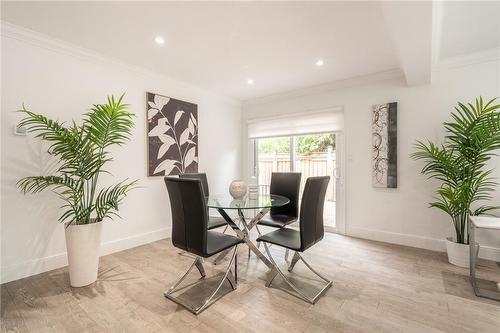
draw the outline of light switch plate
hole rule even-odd
[[[26,127],[15,125],[14,128],[14,135],[22,136],[26,136],[27,131],[26,128]]]

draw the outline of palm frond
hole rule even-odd
[[[121,145],[129,139],[133,125],[133,114],[128,111],[128,105],[123,102],[123,94],[117,101],[112,95],[105,104],[97,104],[86,114],[82,125],[77,125],[74,121],[68,126],[63,123],[49,119],[45,116],[29,111],[24,107],[20,110],[26,116],[19,124],[26,127],[28,132],[34,132],[38,138],[50,143],[48,153],[59,158],[58,166],[54,175],[25,177],[16,184],[23,193],[38,193],[47,189],[53,189],[65,203],[62,207],[63,211],[59,221],[74,224],[82,224],[91,223],[94,219],[99,221],[116,213],[118,209],[118,204],[125,196],[127,192],[135,186],[136,182],[126,183],[122,182],[110,188],[98,190],[99,173],[106,172],[103,168],[112,159],[106,149],[112,145]]]
[[[476,206],[481,203],[492,199],[492,193],[498,184],[491,176],[491,170],[485,170],[489,160],[498,153],[500,146],[500,104],[496,103],[496,99],[491,99],[485,103],[481,96],[472,103],[459,103],[451,115],[452,121],[444,123],[446,134],[444,143],[439,147],[430,141],[426,143],[417,140],[415,147],[416,151],[410,155],[414,160],[420,160],[424,162],[421,172],[429,177],[441,181],[442,185],[437,191],[436,201],[431,203],[430,206],[440,209],[451,217],[455,227],[458,242],[466,242],[465,236],[469,214],[475,215],[484,213],[498,208],[494,206],[481,205],[475,209],[471,209],[472,205]]]
[[[113,96],[108,97],[108,104],[96,104],[86,116],[84,123],[90,136],[90,140],[96,144],[96,146],[102,149],[114,144],[120,145],[125,143],[129,139],[133,125],[133,121],[132,120],[133,114],[128,111],[128,104],[123,104],[123,99],[124,95],[122,95],[116,102]]]
[[[107,217],[112,217],[112,215],[116,215],[118,208],[119,203],[124,199],[129,191],[136,187],[138,181],[127,182],[123,181],[113,186],[108,187],[101,190],[97,196],[96,201],[96,208],[97,220],[100,221]]]

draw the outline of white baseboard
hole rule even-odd
[[[360,238],[420,248],[443,252],[446,250],[445,244],[444,240],[390,232],[364,228],[350,227],[347,231],[347,235]],[[37,259],[27,261],[17,264],[1,268],[1,284],[66,266],[67,262],[66,251],[58,254]],[[171,233],[171,228],[164,228],[155,231],[103,243],[101,249],[101,255],[106,255],[163,239],[169,237]],[[500,262],[500,248],[481,246],[479,257]]]
[[[382,231],[373,229],[354,227],[349,227],[347,231],[348,236],[378,241],[395,244],[425,249],[442,252],[446,252],[446,247],[445,240],[441,239],[437,239],[405,234]],[[500,248],[498,248],[487,246],[481,246],[480,248],[479,257],[482,258],[495,261],[500,262]]]
[[[1,268],[1,284],[41,273],[67,266],[67,258],[66,251],[58,254],[53,255],[37,259],[31,260]],[[171,232],[171,228],[164,228],[162,229],[145,233],[103,243],[101,247],[101,256],[113,253],[142,245],[166,238],[170,237]]]

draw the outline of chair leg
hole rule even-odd
[[[237,285],[238,273],[238,260],[237,255],[238,255],[236,251],[236,253],[234,263],[234,274],[235,282]]]
[[[214,258],[213,264],[216,265],[223,259],[227,256],[230,251],[230,249],[222,251],[215,259]]]
[[[197,258],[200,259],[195,261],[195,265],[199,272],[202,277],[203,278],[207,277],[203,266],[203,259],[202,259],[199,257]]]
[[[234,248],[230,261],[224,274],[217,286],[211,294],[202,303],[199,307],[194,307],[184,302],[171,294],[178,290],[176,289],[179,285],[187,276],[192,269],[195,265],[200,271],[200,274],[204,277],[202,273],[205,273],[202,264],[201,257],[196,257],[195,261],[191,265],[189,268],[173,286],[167,290],[164,294],[165,297],[180,305],[184,307],[194,314],[197,315],[203,311],[208,307],[225,295],[216,296],[223,284],[226,279],[229,281],[233,290],[236,289],[236,270],[235,273],[235,277],[230,276],[231,271],[233,264],[237,258],[237,244]]]
[[[259,237],[262,235],[258,226],[258,224],[256,224],[255,227],[258,233]],[[260,248],[260,243],[262,242],[257,242],[257,247]]]
[[[296,252],[296,255],[294,255],[294,259],[298,254],[298,259],[301,259],[308,268],[314,273],[327,283],[319,292],[312,297],[306,295],[289,280],[286,276],[280,269],[274,260],[268,247],[267,243],[263,243],[270,260],[274,266],[273,271],[275,273],[271,272],[270,276],[266,284],[266,287],[270,287],[273,280],[279,274],[283,279],[296,293],[296,294],[288,292],[292,295],[302,299],[307,302],[314,304],[318,299],[322,295],[332,286],[333,282],[328,280],[321,275],[316,271]],[[289,292],[285,290],[283,291]]]
[[[289,272],[292,272],[293,269],[296,264],[300,258],[300,256],[298,252],[295,252],[291,262],[288,269]],[[288,252],[288,249],[287,250]]]
[[[289,251],[289,249],[286,249],[285,252],[285,261],[288,261]]]

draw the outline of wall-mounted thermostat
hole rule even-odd
[[[26,136],[27,131],[26,128],[27,127],[15,125],[14,128],[14,135],[22,136]]]

